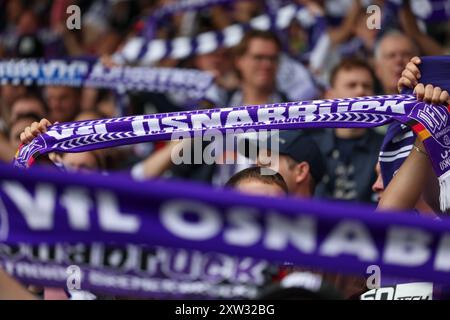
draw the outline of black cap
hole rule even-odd
[[[267,149],[272,150],[272,144],[276,143],[278,146],[278,153],[280,154],[289,156],[295,161],[299,163],[304,161],[308,163],[310,167],[310,172],[316,184],[321,181],[326,171],[326,165],[322,154],[319,148],[312,138],[302,131],[300,130],[280,130],[277,139],[277,135],[272,135],[271,138],[267,140]],[[258,142],[258,153],[261,148]],[[250,143],[257,143],[253,139]]]

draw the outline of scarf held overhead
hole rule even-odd
[[[416,101],[413,95],[388,95],[380,96],[296,102],[214,109],[126,117],[57,124],[49,127],[47,132],[37,137],[29,144],[20,147],[15,160],[15,166],[24,168],[30,166],[36,157],[53,151],[66,152],[79,152],[150,141],[167,140],[190,137],[197,132],[205,132],[209,130],[216,130],[224,132],[228,129],[292,129],[338,127],[360,127],[367,128],[383,125],[397,120],[411,127],[424,143],[441,186],[441,207],[443,211],[450,207],[450,166],[448,166],[450,155],[450,144],[449,107],[432,105]]]
[[[123,66],[105,67],[102,63],[96,60],[85,58],[78,58],[74,59],[67,59],[39,60],[31,59],[9,60],[0,60],[0,81],[2,85],[8,84],[17,85],[21,84],[42,86],[51,85],[60,85],[78,87],[82,86],[117,90],[119,93],[130,90],[139,91],[151,91],[165,93],[184,93],[189,99],[199,99],[204,97],[206,92],[211,86],[213,82],[213,77],[210,73],[192,69],[137,67]]]
[[[264,14],[251,19],[249,23],[242,24],[236,23],[218,31],[210,31],[201,33],[193,37],[183,36],[168,40],[164,39],[155,39],[150,41],[144,36],[140,36],[132,37],[124,46],[120,51],[116,52],[113,56],[114,61],[120,64],[133,63],[137,63],[143,65],[151,65],[165,58],[176,59],[184,59],[194,55],[211,53],[220,48],[229,48],[237,45],[243,37],[245,32],[250,29],[265,30],[284,30],[294,21],[298,21],[304,29],[311,33],[309,46],[312,51],[316,51],[316,46],[323,42],[326,37],[326,26],[324,17],[312,14],[308,9],[300,5],[290,4],[281,8],[274,14]]]

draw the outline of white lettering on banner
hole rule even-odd
[[[30,245],[22,243],[16,246],[0,245],[0,265],[3,258],[16,262],[23,261],[44,263],[48,265],[68,265],[75,264],[81,267],[101,269],[109,273],[126,273],[143,276],[143,278],[154,277],[170,278],[174,280],[205,281],[211,284],[217,284],[225,282],[231,283],[246,283],[260,285],[264,283],[264,274],[269,262],[248,257],[239,257],[211,252],[207,253],[198,251],[138,245],[128,245],[124,247],[110,247],[100,243],[70,245],[66,243]]]
[[[71,63],[67,63],[63,60],[54,60],[42,65],[42,70],[46,78],[70,78],[68,79],[74,78],[77,76],[82,76],[86,74],[88,70],[88,63],[81,61],[75,61]]]
[[[172,279],[193,279],[202,272],[200,263],[201,257],[199,253],[195,251],[192,255],[189,251],[182,249],[176,250],[176,254],[170,251],[166,251],[162,250],[157,253],[158,257],[161,261],[165,261],[169,262],[161,266],[162,271],[166,274],[170,274]]]
[[[189,128],[188,124],[179,120],[186,120],[187,117],[182,115],[178,116],[174,116],[163,118],[162,117],[162,121],[161,121],[163,125],[172,127],[174,129],[171,131],[176,130],[188,130]]]
[[[337,225],[324,241],[320,249],[320,254],[327,256],[337,256],[343,254],[347,254],[356,256],[363,261],[375,261],[378,257],[378,252],[368,229],[363,223],[357,221],[345,220]]]
[[[155,118],[153,118],[145,119],[144,116],[137,116],[134,121],[131,122],[133,130],[134,133],[138,135],[145,135],[150,132],[156,132],[161,131],[161,129],[159,123],[159,119]]]
[[[303,116],[313,115],[316,114],[316,111],[318,107],[315,105],[297,105],[289,107],[289,118],[297,118]]]
[[[422,110],[418,110],[417,116],[423,121],[426,122],[426,123],[433,133],[434,133],[439,130],[440,130],[447,125],[447,121],[448,117],[446,111],[441,109],[439,108],[441,107],[433,107],[429,105],[424,105],[426,106]]]
[[[388,227],[385,239],[379,239],[381,246],[376,246],[371,229],[363,221],[339,219],[333,222],[333,228],[326,234],[318,234],[318,221],[316,217],[302,213],[291,216],[284,215],[270,210],[266,211],[253,207],[240,206],[230,207],[223,212],[217,206],[192,199],[164,200],[159,207],[151,208],[151,212],[157,212],[164,231],[182,240],[206,241],[214,239],[226,246],[249,248],[258,245],[267,251],[279,251],[295,248],[299,253],[308,254],[316,252],[323,257],[334,257],[342,255],[351,255],[363,261],[373,261],[382,259],[381,264],[411,267],[416,267],[431,264],[436,271],[450,272],[450,233],[433,233],[412,227],[392,226]],[[6,180],[0,184],[1,199],[4,207],[12,210],[10,214],[22,215],[25,222],[32,231],[52,230],[55,225],[55,211],[56,205],[64,207],[69,219],[59,219],[59,223],[67,223],[67,229],[88,231],[93,228],[91,215],[97,212],[100,230],[135,234],[143,223],[138,215],[128,209],[126,214],[121,211],[118,198],[111,192],[100,190],[90,195],[89,189],[80,187],[68,187],[56,193],[56,187],[47,183],[37,183],[32,189],[17,182]],[[121,261],[120,255],[111,253],[110,258],[113,264]],[[375,229],[381,232],[385,229]],[[1,227],[4,219],[2,215]],[[434,242],[437,246],[431,247]]]
[[[168,202],[161,206],[160,211],[161,222],[166,229],[179,237],[190,240],[195,240],[199,241],[212,238],[220,232],[222,224],[219,213],[212,207],[198,202],[186,200],[187,201],[174,201]],[[192,213],[197,217],[197,221],[187,221],[185,218],[185,213]]]
[[[59,132],[55,130],[50,130],[46,132],[46,134],[58,140],[59,140],[70,137],[74,134],[74,129],[62,129],[61,132]]]
[[[205,276],[212,280],[215,279],[232,279],[234,272],[233,268],[235,264],[232,257],[224,255],[217,254],[213,260],[209,261],[209,263],[205,269]]]
[[[342,113],[355,111],[358,112],[364,111],[385,112],[400,114],[405,114],[405,105],[412,102],[408,100],[386,100],[382,102],[374,100],[360,99],[355,98],[356,101],[348,101],[336,102],[341,99],[336,99],[333,103],[320,100],[309,102],[310,104],[295,103],[268,105],[259,107],[251,105],[250,109],[236,110],[232,108],[222,108],[216,111],[205,113],[198,111],[198,113],[167,115],[163,117],[136,116],[132,118],[131,125],[133,132],[137,135],[142,136],[154,133],[167,133],[200,129],[211,129],[243,127],[265,123],[271,124],[303,122],[305,117],[311,117],[317,115]],[[92,126],[86,124],[75,129],[71,128],[63,129],[59,131],[53,130],[49,130],[46,134],[58,140],[68,138],[74,135],[83,135],[107,133],[106,124],[99,124]],[[257,118],[253,120],[251,114]],[[354,122],[361,122],[359,118]]]
[[[195,129],[201,129],[205,127],[209,128],[220,127],[221,125],[221,112],[212,112],[214,113],[204,114],[194,114],[191,116],[192,128]]]
[[[92,206],[92,201],[87,190],[83,188],[69,187],[65,191],[60,198],[60,202],[66,209],[68,216],[68,220],[71,227],[75,230],[89,230],[89,211]]]
[[[449,166],[450,168],[450,156],[449,158],[442,160],[444,161],[439,162],[439,166],[442,171],[446,170]]]
[[[55,200],[56,192],[55,187],[50,184],[40,183],[36,185],[34,197],[21,183],[10,181],[4,181],[2,184],[3,190],[14,203],[26,221],[29,227],[34,230],[49,230],[53,229]]]
[[[105,191],[98,191],[97,194],[98,207],[99,223],[102,229],[106,231],[118,232],[127,233],[134,233],[139,229],[140,225],[140,219],[137,217],[132,215],[126,214],[120,212],[119,205],[117,199],[113,193]]]
[[[65,80],[81,80],[81,77],[85,76],[89,70],[89,63],[85,61],[77,61],[67,62],[63,60],[52,60],[42,64],[35,60],[28,61],[20,60],[18,61],[14,61],[0,62],[0,76],[3,78],[15,78],[19,80],[28,79],[37,80],[41,80],[41,74],[46,78],[64,81]]]
[[[434,268],[439,271],[449,272],[450,270],[450,235],[446,233],[441,239],[438,246],[437,251],[437,252],[434,264]]]
[[[418,229],[403,227],[391,227],[388,232],[384,254],[383,258],[385,263],[390,264],[409,266],[419,266],[425,264],[430,257],[431,253],[428,246],[432,240],[432,236],[428,233]]]
[[[185,200],[167,203],[160,207],[160,219],[165,228],[175,235],[184,239],[201,241],[210,239],[218,236],[223,225],[220,215],[214,208],[203,204]],[[267,214],[267,233],[263,240],[266,247],[273,250],[284,250],[290,242],[298,249],[307,253],[314,251],[316,244],[316,235],[315,220],[311,217],[304,216],[291,220],[279,215],[273,212]],[[244,241],[236,245],[237,235],[242,232],[235,229],[230,231],[227,227],[224,236],[226,240],[232,240],[232,245],[247,246],[254,244],[260,240],[261,234],[258,223],[250,228],[252,219],[248,219],[244,222],[240,221],[241,227],[245,224],[245,230],[252,232],[242,237]],[[227,211],[227,222],[235,226],[237,216],[244,210],[252,212],[252,208],[239,207]],[[196,222],[186,221],[184,213],[194,213],[198,218]]]
[[[58,140],[59,140],[71,137],[75,134],[78,135],[87,135],[99,133],[107,133],[107,130],[105,124],[98,124],[93,126],[91,125],[81,126],[75,129],[73,128],[67,128],[63,129],[59,132],[56,130],[51,130],[47,131],[47,135],[48,135]]]
[[[9,229],[8,213],[4,204],[0,195],[0,243],[8,237]]]
[[[47,79],[48,78],[54,77],[55,74],[57,74],[57,70],[60,69],[64,69],[65,65],[64,61],[58,60],[53,60],[46,64],[42,65],[43,73]]]
[[[316,221],[312,217],[306,216],[297,217],[293,219],[286,218],[274,212],[269,212],[267,215],[267,230],[264,239],[264,244],[268,249],[275,250],[285,250],[290,242],[293,245],[302,252],[307,253],[312,253],[316,246]]]
[[[233,126],[245,125],[249,125],[253,124],[253,121],[248,111],[246,110],[237,110],[235,111],[231,111],[227,116],[226,123],[226,127]]]
[[[6,181],[2,183],[2,188],[5,194],[10,198],[24,218],[29,228],[36,231],[53,229],[55,216],[56,190],[53,185],[44,183],[37,183],[35,187],[34,196],[20,183],[11,181]],[[118,202],[113,193],[102,191],[96,192],[99,224],[102,229],[106,231],[130,233],[136,232],[140,226],[140,221],[138,217],[121,213],[119,207]],[[90,205],[88,195],[88,190],[81,188],[67,188],[62,194],[60,202],[67,210],[69,226],[74,230],[88,230],[91,228],[88,215]],[[79,203],[80,199],[85,203]]]
[[[354,111],[367,111],[371,110],[382,111],[386,111],[389,106],[392,110],[392,112],[403,114],[404,112],[404,106],[401,104],[395,101],[391,101],[387,100],[383,105],[378,101],[357,101],[351,105],[351,110]]]
[[[76,133],[78,135],[87,135],[95,133],[94,128],[91,126],[80,126],[82,127],[78,127]]]
[[[284,120],[285,118],[284,113],[287,109],[283,107],[275,107],[273,108],[266,108],[258,109],[257,113],[259,122],[266,122],[280,120]]]
[[[257,222],[258,214],[257,210],[253,208],[241,208],[237,207],[231,209],[228,220],[232,227],[228,229],[224,232],[224,238],[226,242],[232,245],[243,246],[251,246],[257,243],[261,237],[262,231],[260,227]]]

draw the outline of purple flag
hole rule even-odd
[[[212,283],[227,279],[234,285],[244,285],[250,292],[261,280],[260,269],[266,265],[264,261],[275,263],[291,262],[296,265],[316,267],[333,272],[364,274],[368,265],[376,265],[387,275],[416,278],[439,283],[450,283],[450,222],[446,219],[438,221],[408,213],[376,213],[370,207],[302,200],[295,198],[270,198],[240,194],[234,191],[220,190],[197,184],[159,180],[136,182],[122,176],[105,176],[97,174],[69,174],[34,167],[25,174],[23,170],[0,165],[0,254],[3,267],[30,282],[45,285],[62,285],[61,268],[52,270],[51,266],[77,265],[89,271],[82,287],[117,294],[149,295],[149,293],[168,293],[157,284],[165,277],[189,281],[202,280]],[[215,255],[210,252],[222,253],[226,256]],[[116,283],[113,274],[120,275]],[[153,279],[147,282],[138,278]],[[167,248],[178,248],[174,252]]]

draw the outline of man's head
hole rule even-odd
[[[321,181],[325,171],[325,163],[319,148],[312,139],[301,132],[292,130],[279,132],[278,140],[275,136],[268,141],[268,150],[261,149],[258,154],[258,164],[262,166],[267,166],[279,172],[286,182],[289,192],[304,197],[309,197],[313,196],[316,185]],[[279,156],[274,156],[273,152],[278,152]],[[275,149],[274,144],[278,145],[278,150]]]
[[[372,68],[364,61],[356,58],[346,58],[334,67],[330,76],[330,88],[326,94],[326,98],[334,99],[341,98],[345,98],[374,95],[374,76]],[[335,130],[337,137],[358,137],[363,135],[367,129],[363,128],[336,128]]]
[[[397,91],[397,83],[405,66],[413,56],[418,55],[418,50],[412,40],[402,33],[398,31],[392,31],[385,34],[377,43],[375,47],[375,69],[376,75],[381,83],[385,94],[395,94]]]
[[[52,122],[58,121],[59,122],[68,122],[73,120],[80,110],[80,89],[64,86],[47,86],[45,92],[45,96],[49,110],[49,117]]]
[[[245,35],[239,45],[235,48],[236,64],[236,68],[242,80],[242,86],[246,86],[255,90],[270,92],[275,89],[276,77],[278,67],[278,63],[281,46],[280,42],[276,36],[272,32],[252,30]]]
[[[372,69],[365,61],[354,58],[348,58],[342,60],[339,64],[334,67],[330,76],[330,88],[327,94],[330,98],[343,98],[363,96],[374,95],[374,75]]]
[[[32,113],[37,115],[41,119],[47,116],[47,109],[45,104],[43,100],[39,96],[32,94],[25,94],[20,97],[16,99],[11,107],[11,112],[9,120],[9,124],[15,122],[20,116]]]
[[[280,174],[267,168],[255,167],[250,167],[239,172],[232,176],[226,184],[225,186],[233,188],[244,193],[257,195],[276,196],[281,196],[288,193],[288,187]]]

